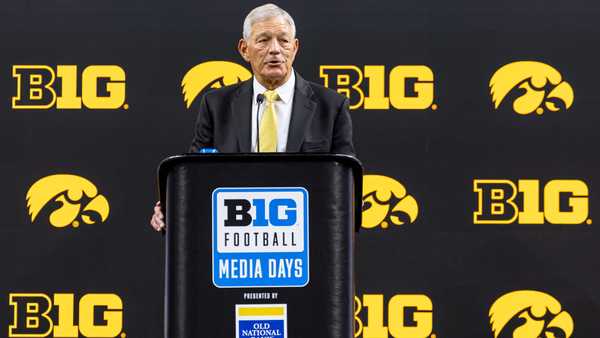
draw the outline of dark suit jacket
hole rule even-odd
[[[296,80],[286,152],[316,152],[337,153],[354,155],[354,149],[352,139],[352,128],[350,116],[348,99],[332,90],[305,80],[296,72]],[[193,140],[189,152],[196,152],[203,147],[214,148],[223,153],[251,152],[251,114],[253,94],[253,80],[251,79],[240,83],[211,91],[205,94],[202,98],[195,127]]]

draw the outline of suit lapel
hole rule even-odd
[[[251,124],[252,94],[252,79],[251,79],[244,82],[240,87],[235,98],[231,102],[233,117],[233,121],[235,121],[235,130],[237,137],[239,152],[246,153],[251,152]]]
[[[316,103],[312,98],[313,93],[312,90],[306,81],[297,73],[295,73],[296,79],[295,89],[292,109],[292,113],[287,141],[286,152],[299,152],[307,129],[315,113]]]

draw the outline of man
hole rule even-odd
[[[322,152],[354,155],[351,120],[349,114],[348,99],[331,90],[305,80],[293,70],[292,65],[299,48],[294,21],[287,12],[273,4],[268,4],[252,9],[244,21],[243,38],[238,41],[238,51],[245,60],[251,64],[253,79],[206,93],[201,101],[190,152],[196,152],[204,148],[215,148],[222,153],[247,152]],[[165,227],[159,202],[157,203],[150,223],[158,232]],[[259,122],[257,127],[257,112]]]

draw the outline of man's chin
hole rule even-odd
[[[286,78],[287,72],[277,70],[279,71],[274,71],[264,72],[261,74],[263,78],[267,81],[271,83],[276,83],[282,81]]]

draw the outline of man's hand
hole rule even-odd
[[[164,216],[161,210],[161,205],[159,200],[154,207],[154,213],[151,219],[150,223],[151,225],[156,231],[160,231],[166,228],[166,226],[164,222]]]

